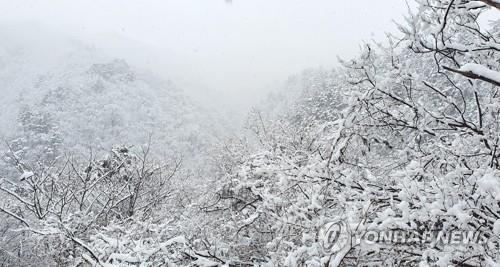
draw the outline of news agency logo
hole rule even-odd
[[[333,221],[323,224],[319,229],[317,235],[317,240],[323,250],[324,253],[333,254],[338,252],[345,248],[360,244],[367,245],[375,244],[392,246],[397,245],[409,245],[424,244],[432,247],[437,246],[454,246],[474,244],[481,245],[491,249],[500,249],[500,240],[498,236],[490,235],[480,231],[466,230],[457,229],[448,231],[442,230],[416,230],[410,229],[386,230],[382,231],[376,230],[368,230],[361,233],[352,230],[349,225],[341,221]]]
[[[340,221],[336,221],[332,222],[329,222],[321,226],[318,232],[317,238],[319,243],[320,243],[321,247],[325,253],[336,253],[344,248],[350,243],[351,239],[351,234],[348,230],[347,226],[344,222]]]

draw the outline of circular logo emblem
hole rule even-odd
[[[321,226],[318,232],[317,239],[325,253],[335,253],[343,249],[348,243],[350,239],[350,236],[347,230],[346,224],[341,221],[334,222],[329,222]]]
[[[494,235],[492,236],[486,240],[486,245],[488,249],[496,251],[500,250],[500,238],[497,236]]]

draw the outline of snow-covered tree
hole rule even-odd
[[[499,99],[497,79],[500,61],[498,50],[499,27],[497,23],[485,31],[477,21],[481,13],[488,8],[488,2],[464,1],[419,1],[417,11],[408,16],[407,24],[401,25],[402,37],[390,36],[388,45],[365,45],[360,56],[353,60],[342,61],[344,68],[337,71],[334,86],[323,88],[315,96],[330,95],[345,102],[344,106],[321,105],[321,98],[298,98],[295,106],[317,107],[315,114],[319,115],[336,110],[333,117],[314,116],[294,117],[313,127],[296,129],[297,122],[278,120],[268,123],[259,115],[253,126],[262,145],[261,151],[249,156],[228,178],[228,182],[215,197],[219,212],[229,220],[223,225],[233,231],[224,233],[220,238],[231,240],[231,253],[226,257],[236,262],[266,263],[272,266],[333,266],[355,264],[380,264],[415,266],[485,266],[500,261],[498,248],[489,243],[454,245],[436,245],[418,242],[382,246],[351,243],[335,253],[322,250],[321,243],[315,236],[325,222],[341,220],[351,227],[353,237],[371,230],[381,231],[394,230],[419,231],[437,229],[445,231],[464,230],[480,232],[492,240],[498,238],[499,212],[497,189],[500,180],[498,159]],[[313,90],[312,85],[303,91]]]
[[[180,161],[165,163],[154,162],[151,158],[150,147],[144,147],[135,153],[126,147],[115,147],[105,159],[88,162],[72,157],[54,164],[38,165],[28,169],[21,159],[15,162],[19,175],[17,179],[0,179],[0,192],[4,201],[0,207],[2,214],[17,221],[18,225],[10,225],[9,229],[22,234],[11,236],[11,242],[3,244],[3,249],[22,258],[40,258],[49,265],[64,265],[87,261],[93,264],[109,261],[113,258],[112,251],[94,251],[94,238],[99,238],[102,228],[113,232],[115,227],[123,227],[136,221],[154,221],[165,218],[164,212],[168,211],[169,203],[177,187],[175,183],[180,173]],[[102,230],[104,235],[107,230]],[[38,242],[31,243],[34,239]]]

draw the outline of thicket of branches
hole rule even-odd
[[[115,259],[120,259],[113,249],[114,246],[128,246],[120,240],[116,244],[106,237],[107,232],[119,231],[119,235],[142,234],[125,228],[132,222],[153,222],[166,217],[162,215],[174,191],[173,180],[178,174],[181,165],[180,161],[164,164],[157,163],[150,159],[150,149],[148,145],[137,154],[125,147],[118,147],[112,150],[106,158],[99,160],[91,158],[86,161],[72,157],[61,158],[50,163],[46,161],[25,162],[13,153],[7,155],[18,171],[18,176],[14,179],[0,179],[0,194],[3,201],[0,210],[6,223],[2,223],[3,232],[2,253],[3,264],[7,266],[20,265],[28,265],[31,261],[48,266],[55,265],[72,265],[84,260],[93,264],[113,263]],[[96,250],[93,246],[100,242],[110,247],[106,250],[102,247]]]
[[[500,261],[498,248],[490,243],[458,246],[434,245],[419,242],[385,246],[364,246],[353,243],[337,253],[324,252],[316,233],[325,222],[339,220],[347,223],[358,236],[369,230],[413,230],[438,229],[446,231],[461,230],[480,231],[493,241],[500,234],[499,173],[499,129],[500,99],[498,81],[500,65],[500,30],[498,20],[485,31],[477,21],[482,12],[497,5],[490,1],[418,1],[418,9],[408,16],[405,24],[399,24],[403,37],[388,36],[389,44],[365,44],[358,59],[342,61],[344,68],[332,73],[333,80],[328,76],[319,79],[306,73],[302,82],[308,86],[289,113],[267,123],[261,113],[256,113],[252,129],[257,135],[262,151],[247,157],[216,198],[221,215],[230,219],[224,224],[234,231],[219,238],[231,240],[229,260],[290,266],[333,266],[353,264],[365,264],[419,266],[493,266]],[[345,105],[333,105],[340,100]]]

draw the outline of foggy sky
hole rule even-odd
[[[315,0],[233,0],[231,5],[222,0],[148,0],[144,1],[120,0],[97,1],[75,0],[0,0],[0,23],[28,22],[60,31],[93,45],[115,56],[123,57],[133,63],[149,69],[196,94],[201,90],[208,91],[213,97],[232,107],[242,106],[247,107],[255,102],[263,93],[275,88],[289,76],[306,68],[322,66],[329,68],[337,65],[337,56],[348,58],[357,54],[361,42],[384,38],[384,31],[394,31],[393,18],[400,21],[407,8],[404,0],[385,0],[381,1],[365,0],[351,1]]]

